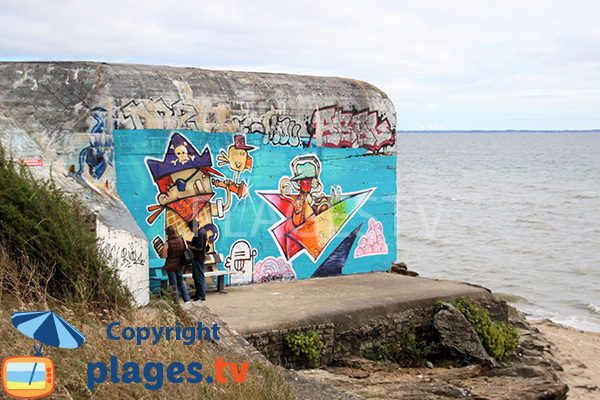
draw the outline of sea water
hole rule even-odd
[[[398,163],[397,231],[397,258],[425,277],[464,281],[485,286],[525,313],[536,318],[546,318],[581,329],[600,332],[600,132],[472,132],[408,133],[398,132],[397,137]]]

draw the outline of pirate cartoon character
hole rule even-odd
[[[208,145],[200,155],[195,147],[183,136],[175,132],[171,137],[163,161],[147,158],[147,165],[159,192],[157,196],[158,204],[148,206],[148,211],[152,213],[147,219],[148,224],[152,224],[165,211],[165,227],[173,225],[186,240],[191,240],[193,233],[188,227],[190,222],[194,221],[201,227],[205,227],[210,242],[214,243],[218,236],[218,230],[213,221],[213,217],[221,219],[230,206],[231,195],[230,190],[226,188],[226,206],[221,198],[211,201],[215,195],[211,181],[213,177],[225,177],[222,173],[212,168],[212,157]],[[161,242],[160,238],[154,238],[153,243],[156,250],[160,249]]]
[[[248,188],[245,181],[238,182],[241,173],[246,170],[250,171],[252,167],[253,159],[248,153],[256,149],[254,146],[246,145],[244,135],[234,135],[234,143],[228,147],[227,154],[223,149],[217,157],[218,162],[216,166],[221,166],[228,165],[229,167],[234,173],[233,181],[229,180],[222,181],[214,180],[214,184],[219,187],[228,188],[233,192],[241,199],[248,195]]]

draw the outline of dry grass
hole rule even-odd
[[[216,377],[214,364],[219,356],[226,362],[235,362],[239,367],[242,362],[250,362],[237,355],[224,353],[210,342],[199,340],[190,345],[184,345],[182,340],[161,340],[155,346],[150,339],[137,346],[135,340],[112,340],[107,335],[107,327],[112,322],[121,322],[120,328],[112,331],[116,334],[126,327],[175,327],[178,321],[181,327],[194,327],[198,321],[192,321],[189,316],[171,300],[153,300],[148,307],[136,309],[125,307],[112,310],[84,311],[77,305],[70,309],[66,303],[48,296],[46,289],[48,279],[40,275],[35,267],[24,260],[12,260],[0,240],[0,359],[12,356],[30,356],[34,354],[33,344],[39,346],[39,342],[26,336],[13,327],[11,317],[14,312],[53,310],[86,336],[86,342],[78,349],[62,349],[44,345],[43,354],[54,361],[56,376],[56,386],[50,398],[65,399],[158,399],[174,398],[195,399],[293,399],[291,388],[274,369],[258,364],[251,364],[244,382],[240,384],[235,382],[230,372],[226,372],[227,383],[206,383],[203,378],[202,383],[170,383],[166,376],[167,366],[174,362],[179,362],[186,366],[193,361],[201,363],[203,376]],[[111,383],[111,355],[118,358],[118,377],[122,376],[124,363],[133,362],[139,365],[142,383]],[[149,362],[163,363],[163,386],[157,390],[149,390],[144,386],[147,382],[143,375],[144,366]],[[96,384],[93,390],[88,390],[88,363],[102,362],[108,367],[107,382]],[[190,375],[185,371],[180,375],[186,379]],[[8,398],[5,393],[0,391],[0,398]]]

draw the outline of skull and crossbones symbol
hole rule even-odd
[[[174,148],[175,156],[176,154],[177,159],[170,161],[176,166],[178,162],[182,165],[184,165],[188,162],[193,160],[196,157],[192,155],[190,157],[187,147],[186,148],[187,143],[185,143]],[[170,147],[173,148],[173,146]]]

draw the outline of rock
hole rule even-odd
[[[392,262],[391,265],[390,272],[408,276],[416,276],[420,275],[418,273],[414,271],[408,270],[406,263],[402,262]]]
[[[407,267],[406,263],[402,262],[392,262],[391,265],[392,269],[396,268],[401,269],[407,270]]]
[[[440,335],[442,346],[449,351],[453,356],[462,361],[489,364],[493,364],[493,360],[486,352],[477,334],[462,313],[456,309],[453,305],[445,303],[444,308],[434,315],[434,326]]]

